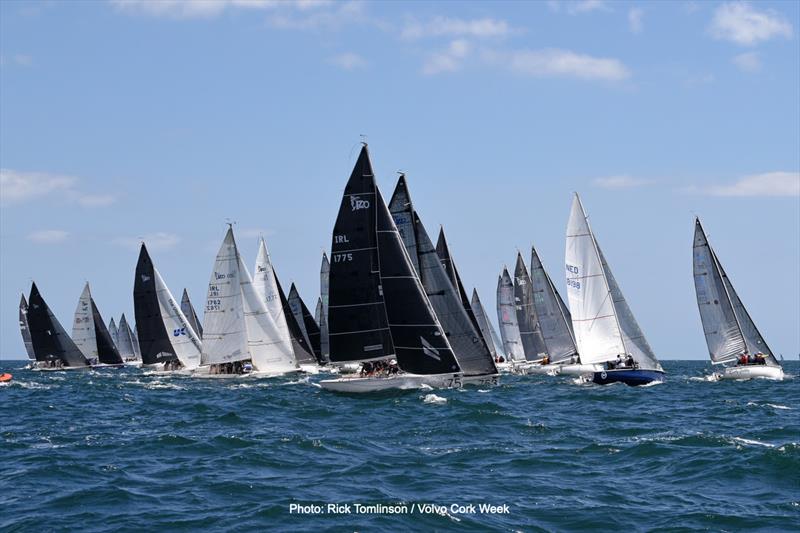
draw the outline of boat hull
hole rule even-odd
[[[399,374],[394,376],[382,377],[344,377],[320,381],[319,384],[323,389],[336,392],[351,393],[364,393],[394,390],[412,390],[424,387],[441,388],[460,388],[462,384],[462,376],[458,374],[419,375],[411,374]]]
[[[664,372],[654,370],[632,369],[619,369],[617,370],[605,370],[593,373],[593,382],[597,384],[604,385],[614,383],[624,383],[630,386],[639,386],[664,381]]]
[[[478,386],[495,386],[499,384],[500,374],[493,374],[491,375],[467,376],[461,376],[461,381],[463,386],[471,385]]]
[[[722,372],[714,373],[718,380],[737,380],[760,379],[783,380],[784,376],[783,370],[780,366],[760,365],[749,365],[745,366],[737,366],[725,368]]]
[[[563,365],[558,365],[557,375],[574,376],[593,375],[594,373],[603,371],[603,366],[599,364],[565,364]]]

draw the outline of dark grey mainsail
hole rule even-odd
[[[395,349],[388,323],[384,298],[385,288],[382,288],[376,229],[376,186],[367,148],[364,144],[345,188],[332,236],[328,314],[330,358],[332,362],[353,362],[382,359],[395,355]]]
[[[514,291],[517,319],[522,343],[526,359],[530,361],[537,361],[547,355],[547,348],[545,344],[534,305],[533,286],[524,261],[520,253],[518,253],[515,270],[514,285]]]
[[[134,345],[134,336],[125,316],[124,312],[120,319],[118,330],[118,340],[117,347],[121,356],[124,360],[129,361],[138,359]]]
[[[329,280],[330,272],[330,265],[327,254],[324,251],[320,271],[320,314],[317,322],[320,328],[320,346],[323,358],[328,362],[329,359],[328,318],[327,320],[328,306]]]
[[[276,272],[273,265],[273,274],[275,278],[279,296],[289,332],[292,342],[292,346],[297,364],[305,364],[312,365],[318,363],[313,351],[300,326],[292,310],[288,300],[283,290]]]
[[[292,283],[288,298],[289,304],[292,309],[292,314],[297,306],[299,316],[294,315],[301,327],[302,331],[311,348],[316,359],[319,364],[324,364],[325,360],[322,356],[320,344],[320,330],[318,325],[311,314],[310,311],[300,296],[298,291],[294,283]]]
[[[404,225],[404,229],[409,235],[404,236],[398,225],[398,231],[410,257],[417,257],[417,273],[433,309],[465,376],[490,375],[497,373],[493,356],[484,342],[479,330],[474,326],[464,307],[460,297],[446,272],[418,214],[414,209],[404,176],[401,176],[390,203],[390,210],[394,220],[400,220]]]
[[[181,300],[181,310],[198,336],[202,338],[203,332],[202,325],[191,302],[186,288],[184,288]]]
[[[514,284],[505,265],[502,272],[498,278],[497,289],[497,311],[501,337],[505,353],[510,360],[516,362],[520,362],[525,361],[525,352],[523,348],[520,336],[520,331],[517,320],[514,290]]]
[[[100,314],[95,302],[92,297],[91,302],[91,308],[94,325],[94,330],[97,348],[98,359],[101,364],[108,365],[120,365],[124,362]]]
[[[543,266],[536,250],[532,246],[531,253],[531,280],[533,288],[534,305],[539,324],[551,363],[568,361],[578,353],[574,338],[571,315],[568,309]]]
[[[37,361],[52,364],[59,362],[65,366],[72,367],[83,367],[88,366],[89,362],[64,329],[41,296],[35,283],[33,283],[29,297],[29,304],[27,318],[33,350]]]
[[[133,295],[136,326],[141,353],[142,365],[150,365],[171,361],[177,361],[178,358],[169,337],[161,314],[156,285],[154,266],[144,243],[141,246],[135,273],[135,279]]]
[[[27,319],[28,308],[28,304],[23,293],[21,295],[19,309],[19,324],[20,330],[27,356],[31,360],[35,361],[36,359],[32,344],[30,332]]]
[[[695,222],[693,257],[693,267],[697,301],[711,360],[715,363],[733,362],[742,353],[754,354],[761,353],[765,355],[767,364],[778,366],[779,364],[744,307],[709,242],[698,218]]]
[[[376,227],[379,261],[379,270],[387,317],[399,367],[404,371],[415,374],[429,375],[459,372],[460,368],[447,337],[440,324],[436,314],[415,271],[398,230],[377,186],[375,190]]]
[[[112,317],[109,323],[108,328],[110,334],[113,342],[116,346],[118,343],[118,332],[119,334],[118,326],[116,325],[114,317]]]
[[[486,341],[492,357],[505,356],[504,350],[500,338],[489,320],[485,310],[476,289],[473,289],[471,300],[471,306],[480,327],[483,337]]]

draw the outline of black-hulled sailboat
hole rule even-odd
[[[367,148],[364,144],[345,188],[332,237],[328,315],[329,323],[330,358],[333,364],[362,363],[361,375],[321,381],[320,385],[326,389],[343,392],[367,392],[391,389],[413,389],[427,385],[433,387],[451,387],[460,385],[461,369],[426,294],[389,211],[376,185]]]
[[[135,273],[135,280],[133,293],[137,335],[141,353],[142,366],[165,370],[194,370],[199,366],[202,346],[200,339],[181,310],[179,303],[173,296],[151,259],[144,243],[142,243]]]
[[[498,380],[498,372],[492,355],[472,313],[471,305],[465,308],[463,301],[455,283],[461,283],[442,232],[440,236],[441,250],[447,261],[442,261],[413,205],[404,175],[401,174],[389,205],[390,212],[421,283],[462,370],[463,374],[462,382],[483,385],[496,384]],[[445,263],[449,267],[454,277],[449,276],[445,269]]]
[[[184,287],[181,302],[181,310],[188,320],[189,320],[190,324],[202,340],[203,332],[202,324],[189,297],[188,290]]]
[[[86,369],[90,368],[89,362],[82,352],[66,332],[42,297],[35,283],[33,283],[28,301],[28,307],[27,320],[31,338],[32,347],[37,361],[36,369],[43,370],[63,370]]]
[[[20,331],[23,341],[27,356],[29,360],[29,368],[35,366],[36,359],[34,351],[27,319],[28,308],[28,304],[24,294],[21,294],[19,309],[19,323]]]
[[[109,367],[122,366],[124,362],[99,312],[90,290],[89,284],[87,281],[79,299],[74,316],[72,335],[72,339],[90,363],[97,367]]]
[[[568,296],[576,342],[583,364],[605,364],[604,370],[593,373],[593,381],[598,384],[621,382],[632,386],[664,381],[664,372],[632,313],[597,243],[578,195],[574,195],[566,235],[566,271]]]
[[[717,379],[740,379],[763,378],[777,380],[782,380],[784,376],[782,368],[759,331],[745,308],[709,242],[699,219],[695,219],[693,254],[693,268],[696,297],[711,361],[716,365],[725,365],[721,372],[713,373]]]

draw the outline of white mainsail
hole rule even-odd
[[[130,360],[136,358],[134,347],[132,332],[123,313],[120,320],[118,329],[117,342],[116,344],[121,356],[123,359]]]
[[[91,295],[88,281],[80,296],[74,316],[72,338],[75,344],[87,359],[92,360],[98,358],[97,340],[91,303]]]
[[[206,307],[203,324],[204,335],[201,359],[201,365],[207,365],[225,363],[250,359],[250,355],[247,346],[247,335],[245,323],[238,254],[232,228],[229,228],[216,257],[208,286]]]
[[[602,363],[630,354],[641,368],[662,370],[632,314],[597,244],[579,197],[575,194],[566,233],[566,268],[567,290],[576,341],[582,364]]]
[[[180,303],[176,301],[157,269],[153,265],[153,270],[155,277],[155,286],[161,317],[167,332],[170,337],[170,342],[178,359],[186,370],[196,369],[200,364],[202,345],[199,338],[180,308]]]
[[[253,278],[253,287],[256,292],[264,303],[266,308],[276,325],[278,335],[282,342],[292,346],[291,336],[277,286],[277,282],[274,273],[264,239],[262,237],[259,241],[259,246]]]

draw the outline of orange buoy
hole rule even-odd
[[[2,373],[4,374],[0,374],[0,382],[7,382],[11,381],[12,377],[12,374],[8,373]]]

